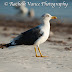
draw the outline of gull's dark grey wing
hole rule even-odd
[[[16,45],[23,45],[21,44],[28,45],[33,45],[37,39],[43,35],[43,32],[41,32],[39,27],[35,27],[35,28],[29,30],[20,34],[20,35],[13,39],[14,42],[12,42]]]

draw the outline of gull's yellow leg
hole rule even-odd
[[[38,46],[38,49],[41,56],[42,57],[41,51],[40,50]]]
[[[35,46],[35,50],[36,58],[38,56],[37,53],[36,48]]]
[[[37,53],[36,46],[35,48],[34,46],[35,50],[36,57],[40,57],[42,56],[38,56]]]
[[[44,56],[42,55],[40,50],[38,46],[38,49],[41,57],[47,57],[49,56]]]

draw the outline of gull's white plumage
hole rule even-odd
[[[50,21],[46,22],[40,25],[40,28],[41,32],[45,33],[42,35],[44,36],[42,36],[36,41],[34,45],[38,46],[38,48],[40,44],[43,43],[48,39],[50,31],[50,22],[48,22]]]
[[[40,27],[41,32],[43,32],[44,33],[43,36],[42,36],[36,41],[34,45],[37,45],[39,47],[39,46],[41,43],[44,43],[48,38],[49,37],[49,33],[50,33],[50,22],[49,22],[52,16],[50,14],[46,13],[46,14],[42,15],[42,24],[38,26]],[[47,15],[49,15],[47,16]],[[49,17],[48,16],[49,16]]]

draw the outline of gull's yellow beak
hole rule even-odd
[[[56,16],[52,16],[51,19],[57,19],[57,17]]]

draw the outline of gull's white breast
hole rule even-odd
[[[35,45],[39,46],[42,42],[43,43],[48,39],[50,30],[50,24],[48,25],[49,24],[45,25],[43,25],[45,24],[41,25],[40,30],[41,28],[41,32],[45,33],[37,40],[36,39]]]

